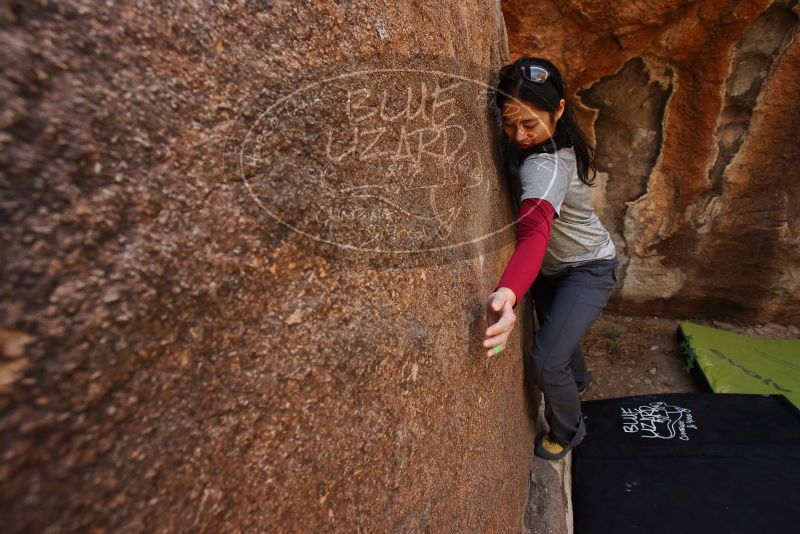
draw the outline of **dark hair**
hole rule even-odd
[[[530,153],[541,152],[552,152],[565,147],[573,147],[576,158],[578,176],[586,185],[593,186],[596,170],[594,159],[595,150],[575,119],[572,105],[565,97],[565,85],[560,73],[553,63],[542,58],[523,56],[500,70],[500,78],[495,96],[496,106],[501,113],[504,101],[513,98],[527,102],[538,108],[548,111],[552,120],[560,98],[565,98],[565,109],[557,123],[556,130],[549,139],[517,155],[520,162]],[[538,84],[525,79],[520,68],[533,65],[543,67],[550,73],[544,84]],[[552,88],[548,88],[546,84],[551,84]],[[552,92],[553,87],[558,96]],[[593,175],[589,175],[591,169]]]

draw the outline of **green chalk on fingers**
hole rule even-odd
[[[504,347],[502,346],[504,345],[496,345],[496,346],[492,348],[492,352],[494,356],[495,355],[502,351]]]

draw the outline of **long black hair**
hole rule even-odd
[[[518,161],[522,161],[528,154],[538,152],[554,152],[563,147],[573,147],[576,158],[578,176],[586,185],[593,186],[596,174],[595,159],[595,149],[576,121],[572,105],[565,97],[565,86],[562,76],[554,64],[543,58],[523,56],[502,68],[495,98],[498,110],[502,112],[503,103],[507,100],[513,98],[530,103],[535,108],[544,109],[549,113],[552,121],[561,98],[565,99],[565,109],[557,123],[556,130],[548,140],[522,152],[515,151]],[[547,94],[547,88],[542,84],[537,84],[526,79],[522,74],[522,67],[537,66],[544,68],[550,73],[545,84],[551,84],[557,94],[558,99],[542,97]]]

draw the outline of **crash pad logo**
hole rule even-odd
[[[684,441],[689,441],[688,429],[697,429],[691,410],[683,407],[667,404],[663,402],[657,401],[634,408],[620,407],[624,432],[630,434],[637,434],[644,438],[669,439],[677,438]]]

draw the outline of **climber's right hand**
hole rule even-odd
[[[516,317],[513,308],[516,302],[516,297],[514,293],[511,289],[505,287],[501,287],[487,297],[486,306],[487,329],[483,343],[483,347],[487,349],[486,356],[490,356],[504,349],[516,321]],[[494,348],[499,346],[500,348],[495,350]]]

